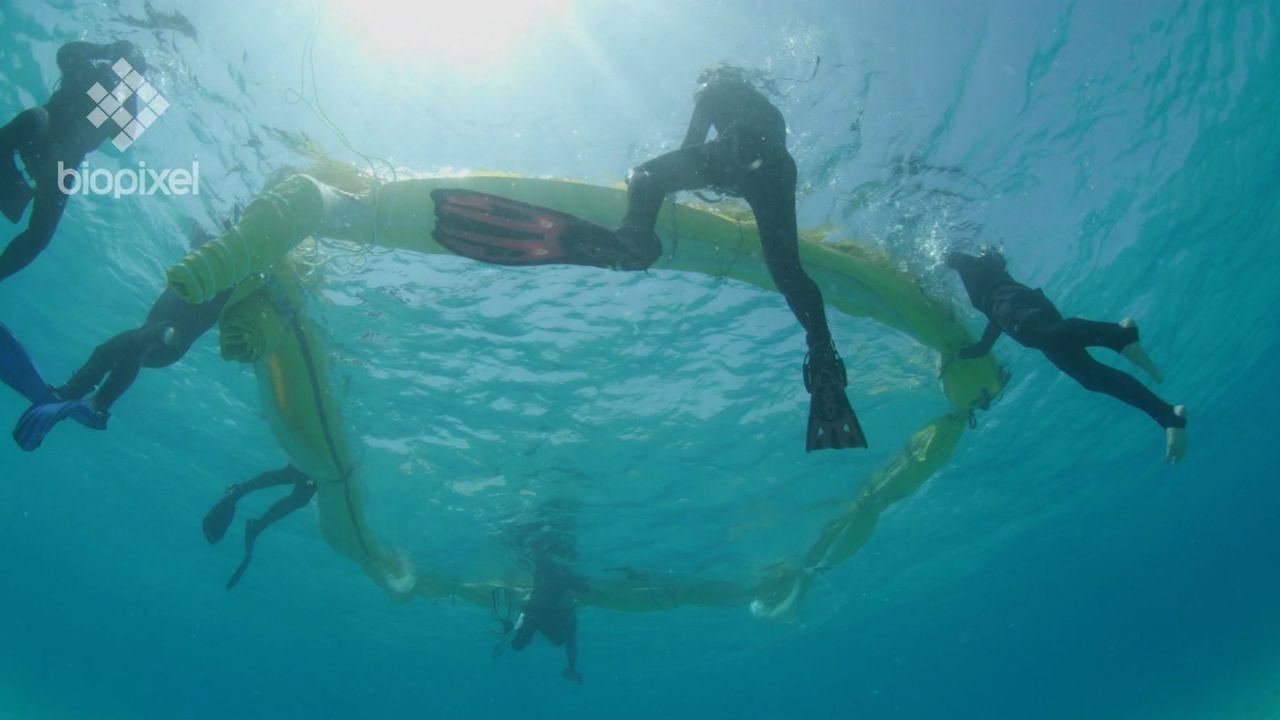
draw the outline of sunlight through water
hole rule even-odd
[[[516,51],[547,29],[562,21],[570,10],[571,0],[470,0],[466,2],[439,0],[416,2],[405,0],[335,0],[332,5],[334,23],[348,30],[373,52],[406,64],[422,61],[448,63],[456,70],[465,69],[480,72],[497,68],[509,62]]]

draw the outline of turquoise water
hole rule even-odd
[[[98,342],[141,321],[194,220],[209,228],[280,165],[305,163],[296,140],[304,134],[333,155],[363,164],[297,95],[318,103],[357,150],[420,173],[496,170],[614,184],[630,166],[680,142],[698,69],[721,59],[770,70],[779,80],[802,181],[801,224],[830,225],[884,251],[938,295],[961,301],[959,285],[936,265],[937,250],[954,243],[1002,242],[1015,273],[1082,317],[1135,317],[1167,379],[1159,393],[1190,408],[1189,455],[1176,469],[1161,465],[1161,434],[1142,414],[1081,390],[1038,356],[1003,340],[995,351],[1014,373],[1011,387],[925,488],[889,509],[863,551],[819,579],[794,623],[764,623],[744,608],[579,613],[581,688],[561,681],[562,654],[544,642],[494,660],[489,613],[458,602],[394,604],[321,538],[308,511],[265,532],[245,581],[231,593],[222,586],[239,557],[239,525],[211,549],[198,522],[224,486],[285,462],[266,428],[251,371],[220,360],[211,333],[177,367],[145,373],[116,408],[109,433],[60,427],[35,454],[0,443],[0,546],[8,549],[0,611],[0,718],[509,717],[1280,718],[1280,628],[1274,439],[1280,251],[1277,6],[1263,2],[653,2],[630,6],[541,2],[358,12],[345,2],[312,4],[0,2],[0,116],[43,102],[57,78],[54,52],[66,40],[131,38],[149,58],[149,76],[174,107],[130,149],[91,155],[102,168],[201,166],[199,197],[74,198],[51,246],[31,267],[0,285],[0,313],[52,379],[64,378]],[[616,565],[740,582],[801,553],[839,504],[942,408],[932,353],[866,319],[831,317],[851,372],[850,394],[873,442],[869,452],[802,453],[801,334],[778,296],[702,276],[498,269],[447,257],[341,253],[310,301],[329,338],[348,432],[359,446],[372,526],[426,568],[477,577],[516,565],[501,530],[549,496],[574,498],[581,571],[602,578]],[[17,418],[23,403],[2,393],[0,417]],[[250,498],[240,517],[261,513],[267,499]]]

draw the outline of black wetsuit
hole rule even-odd
[[[637,166],[628,179],[628,210],[618,234],[632,244],[635,254],[622,269],[644,269],[657,260],[662,249],[653,232],[659,210],[667,193],[710,187],[746,200],[755,216],[769,273],[805,331],[810,348],[831,341],[820,290],[800,265],[795,199],[797,168],[786,147],[786,124],[781,112],[747,81],[731,78],[714,78],[700,90],[682,148]],[[712,127],[718,132],[712,141],[705,140]]]
[[[269,526],[309,503],[316,493],[316,482],[291,464],[278,470],[262,473],[248,481],[228,486],[223,497],[206,516],[203,522],[203,531],[209,543],[216,543],[222,538],[234,514],[236,504],[244,495],[264,489],[286,485],[293,485],[290,494],[274,502],[261,517],[247,521],[245,529],[245,551],[241,562],[227,582],[227,590],[231,589],[239,582],[250,563],[257,536]]]
[[[59,161],[68,169],[76,168],[86,155],[120,129],[109,120],[96,128],[87,118],[97,103],[86,93],[96,82],[110,93],[121,81],[110,66],[122,57],[140,72],[145,71],[145,62],[130,43],[123,41],[105,45],[77,42],[65,44],[58,51],[57,60],[62,76],[59,86],[44,106],[25,110],[0,130],[0,209],[11,222],[18,222],[27,204],[35,197],[27,229],[11,240],[0,257],[0,282],[31,263],[49,245],[68,198],[58,186],[57,170]],[[35,183],[34,191],[20,173],[14,159],[15,154],[21,157],[27,173]],[[132,115],[136,109],[137,97],[132,95],[122,104]]]
[[[976,358],[988,353],[1002,332],[1024,346],[1039,350],[1056,366],[1088,390],[1110,395],[1145,412],[1164,428],[1185,427],[1186,421],[1174,413],[1174,408],[1153,393],[1134,377],[1096,361],[1087,351],[1087,347],[1103,347],[1119,352],[1139,339],[1136,327],[1074,318],[1065,319],[1041,290],[1030,288],[1015,281],[1007,272],[1003,258],[995,253],[985,253],[977,257],[960,253],[950,253],[945,260],[960,276],[973,305],[989,319],[980,341],[959,351],[960,358]]]
[[[585,593],[588,589],[585,581],[557,563],[544,559],[535,562],[534,585],[530,596],[523,609],[511,643],[512,649],[519,651],[528,646],[536,632],[540,632],[556,647],[565,646],[567,667],[563,674],[568,679],[578,682],[581,678],[576,669],[576,610],[568,592]]]
[[[163,368],[175,363],[185,355],[195,341],[215,324],[231,294],[230,288],[204,304],[190,304],[182,301],[172,290],[166,289],[153,305],[144,324],[140,327],[117,335],[96,348],[86,364],[71,377],[64,386],[55,389],[55,393],[64,400],[81,399],[102,382],[92,401],[93,408],[103,413],[132,385],[142,367]]]

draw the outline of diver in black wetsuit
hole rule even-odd
[[[247,520],[245,528],[245,550],[243,559],[225,585],[229,591],[240,581],[250,562],[257,536],[269,526],[297,510],[305,507],[316,493],[316,482],[292,465],[288,465],[281,469],[263,473],[246,482],[228,485],[223,496],[208,513],[202,523],[203,534],[211,545],[221,540],[235,514],[236,504],[243,496],[263,489],[287,485],[293,485],[291,493],[273,503],[261,517]]]
[[[1015,281],[1007,272],[1005,258],[996,250],[987,247],[977,256],[954,252],[946,254],[945,264],[958,272],[973,305],[989,319],[981,340],[958,351],[957,356],[963,359],[980,357],[988,353],[1002,332],[1024,346],[1039,350],[1056,366],[1088,390],[1108,394],[1145,412],[1166,431],[1166,462],[1175,463],[1184,455],[1187,417],[1184,406],[1170,406],[1133,377],[1096,361],[1087,351],[1087,347],[1104,347],[1117,352],[1152,376],[1157,383],[1163,381],[1157,369],[1140,345],[1138,329],[1129,318],[1115,324],[1071,318],[1065,319],[1041,290],[1034,290]]]
[[[767,265],[772,278],[805,331],[809,350],[804,369],[805,384],[812,398],[806,449],[866,447],[866,440],[845,395],[846,371],[829,332],[821,292],[800,264],[795,199],[797,168],[786,147],[786,124],[781,112],[752,84],[743,69],[721,66],[702,73],[694,110],[682,148],[634,167],[628,177],[628,211],[617,234],[627,252],[618,269],[639,270],[650,266],[661,256],[661,244],[654,232],[657,216],[667,193],[709,187],[745,199],[755,216]],[[713,126],[718,134],[713,140],[705,140]]]
[[[86,92],[97,82],[109,92],[121,82],[110,66],[123,57],[138,72],[145,71],[145,61],[129,41],[99,45],[83,42],[69,42],[58,49],[57,60],[62,76],[59,85],[44,106],[26,109],[0,130],[0,212],[13,223],[18,223],[29,202],[34,202],[27,229],[11,240],[0,257],[0,281],[16,273],[35,259],[50,242],[66,204],[67,196],[59,187],[57,173],[59,161],[67,168],[74,168],[93,150],[114,134],[114,124],[105,122],[96,128],[87,117],[97,104]],[[35,183],[34,191],[15,164],[15,154],[21,157],[27,173]],[[131,115],[136,109],[136,96],[132,95],[122,104]]]
[[[46,386],[31,366],[28,374],[12,376],[40,383],[37,391],[27,387],[26,394],[33,404],[21,417],[14,430],[14,440],[24,449],[30,451],[39,447],[48,433],[60,422],[71,417],[95,429],[106,429],[112,405],[133,383],[142,367],[161,368],[173,364],[186,354],[194,342],[216,322],[232,291],[228,289],[208,302],[196,305],[182,302],[173,291],[166,289],[152,307],[143,326],[120,334],[96,348],[85,365],[60,387]],[[10,374],[30,363],[23,352],[16,352],[10,341],[2,362],[8,365]],[[190,238],[193,249],[212,237],[196,225]],[[83,400],[100,382],[102,386],[92,398]]]
[[[105,416],[109,414],[110,407],[133,383],[142,367],[162,369],[179,361],[197,340],[216,323],[233,290],[228,289],[202,305],[185,303],[171,290],[166,288],[152,306],[143,325],[115,336],[97,347],[83,367],[76,371],[64,385],[53,389],[55,395],[62,400],[80,400],[101,383],[95,395],[87,401],[91,408]],[[213,237],[196,225],[191,234],[191,250],[196,249]]]
[[[589,590],[585,580],[571,573],[566,567],[546,557],[535,558],[533,587],[515,623],[506,623],[512,649],[518,651],[525,649],[533,640],[535,633],[541,632],[553,646],[565,648],[567,666],[562,672],[562,678],[581,684],[583,678],[576,668],[577,650],[576,640],[577,620],[574,594],[584,594]]]
[[[511,542],[519,548],[524,559],[533,567],[532,587],[520,613],[513,622],[510,618],[510,594],[508,590],[495,591],[493,613],[502,626],[503,639],[494,649],[495,659],[507,643],[516,652],[528,647],[537,633],[541,632],[553,646],[565,648],[567,664],[561,676],[574,683],[582,683],[582,677],[577,670],[577,626],[576,605],[578,596],[587,594],[589,587],[584,578],[574,574],[570,566],[576,558],[574,527],[577,504],[560,496],[540,503],[529,520],[508,525],[512,529]],[[506,617],[499,615],[499,604],[506,604]],[[499,603],[499,595],[506,600]]]

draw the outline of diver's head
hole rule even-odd
[[[744,68],[722,63],[705,68],[698,76],[695,97],[699,96],[713,84],[726,83],[732,83],[755,87],[752,77],[752,73]]]
[[[978,259],[990,266],[1003,270],[1007,268],[1007,261],[999,248],[993,245],[985,245],[979,248]]]
[[[997,247],[989,245],[983,245],[978,251],[976,255],[969,254],[958,250],[952,250],[945,253],[943,261],[946,266],[962,273],[968,270],[993,269],[1002,271],[1006,269],[1006,259]]]
[[[720,63],[703,69],[696,81],[701,87],[716,81],[726,81],[750,83],[749,73],[746,69],[724,63]]]

